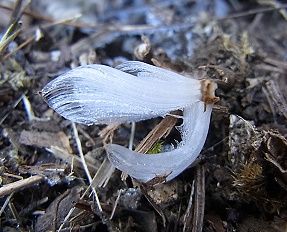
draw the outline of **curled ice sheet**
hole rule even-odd
[[[107,145],[106,149],[110,160],[115,167],[124,172],[125,172],[134,178],[143,182],[147,182],[157,176],[167,176],[166,181],[173,179],[188,167],[198,156],[205,142],[207,136],[212,108],[212,105],[207,105],[205,110],[205,103],[201,102],[197,102],[185,108],[183,113],[184,113],[183,125],[181,127],[182,140],[177,149],[167,152],[151,155],[146,155],[132,151],[122,146],[114,144]]]
[[[139,62],[127,62],[117,67],[117,69],[102,65],[93,64],[76,68],[58,77],[46,85],[42,91],[42,95],[50,107],[64,117],[72,121],[89,125],[94,124],[120,123],[130,121],[137,121],[165,115],[172,110],[181,109],[188,107],[201,99],[201,88],[200,81],[188,78],[172,72],[146,64]]]
[[[208,80],[202,81],[191,79],[161,68],[135,61],[123,63],[115,68],[102,65],[89,65],[76,68],[58,77],[46,85],[42,91],[42,95],[50,107],[69,120],[85,124],[97,124],[120,123],[130,121],[137,121],[159,116],[163,116],[173,110],[184,109],[183,124],[181,128],[182,141],[175,150],[154,155],[144,155],[130,150],[121,146],[113,144],[107,146],[108,157],[114,166],[140,181],[147,182],[157,176],[166,176],[167,181],[173,179],[189,166],[198,156],[204,144],[208,131],[212,106],[216,99],[214,95],[215,84]]]

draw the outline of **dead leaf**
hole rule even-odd
[[[20,135],[20,137],[19,142],[22,144],[32,146],[41,147],[49,147],[54,146],[65,149],[66,150],[70,153],[72,153],[72,149],[70,146],[69,140],[65,133],[63,132],[54,133],[50,132],[29,131],[23,130]]]
[[[56,231],[64,220],[71,208],[74,207],[75,203],[79,201],[81,189],[79,187],[75,187],[71,189],[69,189],[55,199],[49,206],[44,214],[37,218],[37,221],[35,227],[35,231],[37,232]]]

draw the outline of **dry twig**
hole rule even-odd
[[[21,180],[5,185],[4,186],[0,188],[0,198],[6,195],[10,194],[14,192],[16,192],[24,188],[27,188],[31,186],[32,185],[37,184],[44,180],[44,176],[43,176],[35,175],[37,176],[32,176],[26,179]]]

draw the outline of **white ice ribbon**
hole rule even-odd
[[[190,165],[198,156],[204,144],[208,131],[212,106],[201,101],[203,99],[201,82],[199,80],[188,78],[167,70],[143,63],[135,61],[131,61],[122,64],[115,68],[97,64],[84,66],[76,68],[58,77],[46,85],[42,91],[42,95],[51,108],[69,120],[89,125],[94,124],[120,123],[130,121],[137,121],[165,115],[174,110],[183,109],[183,124],[180,129],[182,137],[182,141],[177,148],[171,151],[152,155],[144,155],[115,144],[111,144],[106,147],[110,161],[120,170],[141,181],[146,182],[157,176],[167,176],[167,180],[171,180],[178,175]]]

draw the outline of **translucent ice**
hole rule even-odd
[[[109,159],[114,166],[141,181],[146,182],[157,176],[166,176],[167,181],[173,179],[189,166],[198,156],[205,142],[209,126],[212,105],[201,100],[211,98],[201,96],[207,91],[203,91],[201,81],[185,77],[173,72],[137,61],[128,61],[114,68],[96,64],[78,67],[58,77],[46,85],[42,91],[42,95],[51,108],[66,118],[72,121],[89,125],[94,124],[122,123],[129,121],[137,121],[165,115],[171,111],[179,109],[183,110],[183,123],[180,130],[182,139],[177,148],[170,151],[153,155],[144,155],[115,144],[111,144],[106,146]],[[209,87],[210,96],[213,97],[214,89]]]

